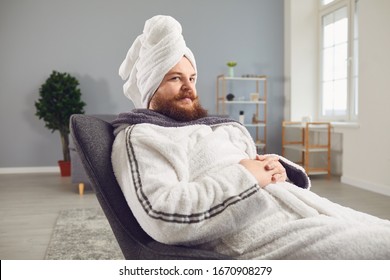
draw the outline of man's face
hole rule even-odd
[[[152,98],[149,105],[149,109],[153,110],[179,121],[190,121],[207,116],[207,111],[203,109],[199,103],[195,85],[196,75],[194,68],[187,58],[183,57],[165,76],[159,87]]]

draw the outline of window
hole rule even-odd
[[[335,1],[336,0],[322,0],[321,3],[322,1],[322,5],[326,5]]]
[[[332,121],[357,121],[357,109],[358,77],[357,44],[358,40],[357,31],[357,0],[321,0],[320,17],[321,34],[320,53],[320,83],[319,87],[320,97],[320,118]]]

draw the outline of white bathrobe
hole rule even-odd
[[[245,128],[237,122],[216,118],[207,118],[187,123],[180,123],[149,110],[137,110],[133,113],[123,114],[113,123],[116,127],[116,138],[113,146],[112,161],[115,175],[129,205],[140,225],[151,237],[160,242],[168,244],[177,244],[210,249],[236,258],[253,259],[390,259],[390,222],[333,203],[309,191],[310,181],[302,168],[286,159],[280,158],[287,171],[290,182],[271,184],[263,188],[259,187],[254,176],[238,163],[245,158],[253,159],[256,155],[256,149],[251,137]]]

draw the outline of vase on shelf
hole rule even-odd
[[[228,69],[228,73],[229,77],[234,77],[234,67],[229,67]]]
[[[239,114],[239,121],[241,124],[245,124],[244,123],[245,118],[244,111],[240,111]]]
[[[227,62],[228,70],[228,76],[230,77],[234,77],[234,68],[237,64],[237,62],[233,61],[229,61]]]

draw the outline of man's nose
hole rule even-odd
[[[194,84],[189,80],[185,80],[183,83],[182,88],[184,90],[193,91]]]

